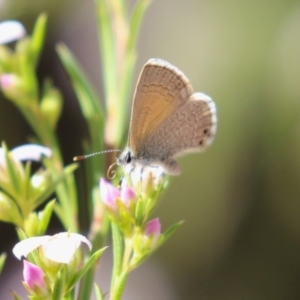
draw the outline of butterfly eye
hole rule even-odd
[[[124,158],[124,160],[127,164],[131,162],[132,159],[130,151],[129,153],[128,151]]]

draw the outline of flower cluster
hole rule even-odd
[[[54,190],[56,185],[52,180],[50,172],[45,170],[40,169],[32,175],[30,171],[30,161],[39,161],[43,158],[51,157],[52,153],[50,149],[42,146],[33,144],[21,146],[9,151],[4,143],[0,150],[0,220],[3,221],[13,223],[26,231],[28,235],[35,234],[32,230],[33,224],[28,227],[27,224],[32,217],[33,217],[32,212],[35,208],[45,201]],[[25,165],[21,161],[28,161]]]
[[[125,247],[123,261],[123,271],[129,272],[135,268],[151,254],[155,250],[162,245],[172,232],[180,225],[176,224],[162,235],[161,230],[161,226],[159,218],[149,219],[154,207],[157,203],[159,196],[166,186],[166,181],[160,170],[155,169],[155,174],[151,168],[142,170],[133,170],[125,177],[120,186],[119,189],[104,179],[100,179],[100,196],[105,206],[107,212],[111,220],[117,227],[121,233],[123,238],[123,246]]]
[[[103,251],[101,250],[95,253],[88,262],[79,268],[76,258],[79,254],[78,249],[81,243],[85,243],[91,251],[92,246],[90,242],[83,236],[77,233],[63,232],[52,236],[43,236],[33,237],[20,241],[13,249],[14,255],[19,259],[24,258],[23,263],[23,276],[24,280],[23,284],[30,294],[38,299],[51,299],[56,286],[60,286],[60,297],[56,299],[61,299],[67,295],[69,291],[82,276],[88,271],[91,260],[98,259]],[[35,264],[25,259],[30,253]]]

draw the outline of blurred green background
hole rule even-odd
[[[140,33],[136,77],[145,62],[152,57],[165,59],[175,65],[185,73],[197,91],[207,93],[215,100],[218,111],[218,129],[214,144],[204,154],[193,154],[179,159],[183,170],[181,176],[174,178],[156,214],[160,217],[164,229],[180,219],[186,221],[172,238],[156,253],[152,261],[160,265],[169,278],[178,298],[192,300],[200,299],[209,300],[257,299],[268,300],[287,299],[300,300],[300,76],[300,2],[293,0],[224,0],[154,0],[148,10]],[[78,154],[83,124],[76,100],[55,53],[55,44],[61,41],[67,44],[80,60],[99,93],[101,93],[96,27],[92,0],[40,1],[7,0],[0,3],[0,19],[14,18],[22,20],[30,31],[38,14],[43,11],[49,14],[48,38],[39,70],[41,76],[53,76],[56,84],[64,90],[65,102],[64,112],[59,128],[59,134],[65,153],[66,163],[70,163],[73,156]],[[30,131],[15,108],[8,101],[0,100],[0,140],[6,140],[10,148],[27,141]],[[0,236],[6,235],[7,225],[0,223]],[[8,234],[5,239],[11,243]]]

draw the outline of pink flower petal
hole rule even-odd
[[[149,236],[150,235],[160,235],[161,231],[161,225],[159,219],[160,218],[157,218],[150,221],[146,224],[145,233],[145,234]]]
[[[131,201],[135,200],[136,196],[136,194],[134,190],[135,189],[133,189],[126,185],[124,185],[123,187],[122,185],[121,194],[121,198],[125,205],[128,205],[130,202]]]
[[[116,199],[121,197],[120,192],[119,190],[110,183],[104,179],[102,177],[100,180],[100,195],[101,199],[105,204],[113,209],[117,208],[116,207]]]
[[[23,260],[23,275],[25,283],[32,289],[36,286],[40,288],[46,287],[45,281],[44,278],[44,273],[42,269],[35,265],[25,260]]]

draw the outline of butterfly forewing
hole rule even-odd
[[[130,124],[128,145],[134,154],[138,154],[145,145],[149,139],[168,118],[173,115],[175,111],[182,107],[186,103],[193,92],[192,87],[188,80],[180,70],[165,61],[158,59],[150,59],[145,65],[140,75],[136,89],[133,104]]]

